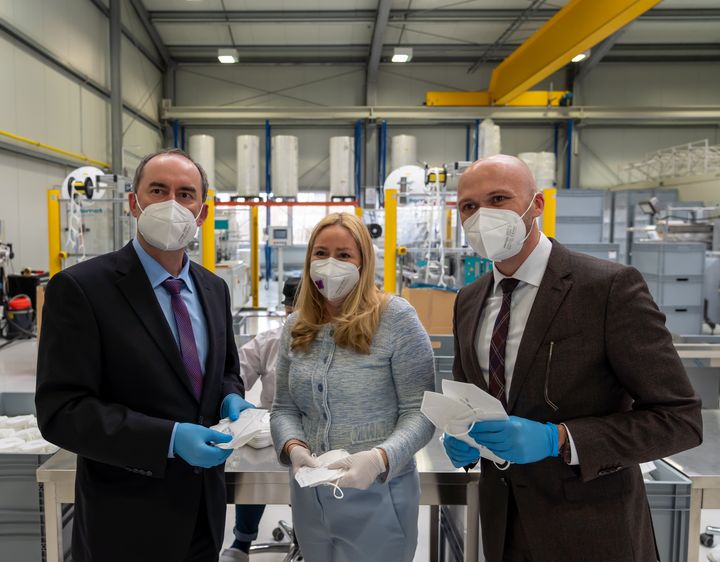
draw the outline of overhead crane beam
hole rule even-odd
[[[569,63],[574,56],[591,48],[623,27],[657,4],[659,0],[572,0],[499,65],[493,70],[489,90],[492,105],[506,105],[542,80]]]

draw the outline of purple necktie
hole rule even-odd
[[[501,307],[495,322],[491,339],[489,358],[489,393],[501,401],[506,410],[507,406],[505,388],[506,383],[505,374],[505,352],[509,327],[511,298],[513,290],[517,287],[519,279],[507,278],[500,281],[500,286],[503,291],[503,298]]]
[[[199,401],[202,393],[203,375],[189,313],[180,293],[184,284],[184,280],[168,278],[161,284],[170,293],[173,313],[177,328],[180,350],[183,362],[195,396]]]

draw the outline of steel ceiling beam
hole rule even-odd
[[[151,20],[142,0],[129,0],[146,32],[150,38],[155,48],[161,56],[166,67],[171,66],[174,62],[170,54],[159,33]]]
[[[575,80],[581,80],[587,76],[591,70],[597,66],[597,64],[605,58],[626,30],[626,28],[621,28],[612,35],[593,47],[590,55],[587,60],[582,62],[578,71],[575,76]]]
[[[365,99],[367,105],[374,105],[377,101],[377,78],[382,51],[385,32],[387,26],[392,0],[379,0],[370,48],[368,58],[366,76],[366,94]]]
[[[178,119],[181,123],[190,125],[258,122],[271,119],[351,122],[358,119],[404,121],[464,121],[489,117],[498,121],[554,122],[575,119],[589,124],[598,123],[637,123],[641,124],[664,123],[669,126],[686,124],[703,123],[709,126],[720,124],[720,105],[708,106],[652,107],[611,107],[589,106],[536,108],[514,107],[400,107],[382,106],[298,107],[206,107],[165,105],[162,109],[162,119]]]
[[[374,22],[376,18],[376,10],[310,10],[242,11],[232,10],[226,11],[195,10],[191,11],[147,11],[151,23],[202,23],[283,22],[291,23],[310,22]],[[431,23],[453,21],[468,21],[507,22],[515,20],[524,11],[521,9],[439,9],[435,10],[391,10],[388,17],[389,22],[404,22]],[[655,8],[641,15],[639,19],[645,21],[706,21],[710,19],[720,19],[720,8],[685,9],[663,9]],[[546,8],[537,10],[528,17],[528,21],[546,21],[555,15],[559,10]]]
[[[243,64],[292,63],[308,63],[367,64],[367,45],[357,45],[256,45],[239,47]],[[615,44],[602,62],[663,61],[719,60],[720,55],[720,43],[621,44]],[[488,44],[455,44],[402,44],[413,49],[413,62],[418,63],[473,63],[489,48]],[[213,44],[211,45],[173,45],[169,47],[170,53],[178,64],[208,64],[217,62],[217,49],[231,46],[227,44]],[[494,52],[488,63],[497,63],[507,57],[518,45],[508,44]],[[384,43],[382,58],[391,56],[392,48],[399,45]]]

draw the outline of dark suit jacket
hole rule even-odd
[[[480,497],[483,544],[487,562],[501,562],[505,537],[509,491],[514,497],[534,562],[649,562],[657,559],[652,524],[639,463],[655,460],[699,444],[702,439],[700,403],[690,384],[664,323],[664,316],[655,305],[643,279],[635,269],[574,252],[555,242],[520,344],[509,393],[508,414],[543,422],[566,423],[577,448],[580,466],[568,466],[558,457],[527,465],[513,465],[501,472],[483,458]],[[472,383],[487,390],[477,357],[475,344],[481,313],[494,281],[491,272],[460,291],[456,301],[454,320],[455,350],[454,379]]]
[[[36,402],[39,426],[46,439],[78,455],[77,464],[73,557],[76,562],[182,561],[189,546],[200,505],[204,497],[215,544],[220,550],[223,538],[226,503],[223,465],[207,470],[193,468],[180,458],[168,459],[168,449],[174,422],[189,422],[209,426],[218,422],[221,401],[229,392],[244,395],[232,326],[227,285],[219,278],[191,261],[190,270],[207,320],[209,346],[201,401],[195,399],[175,340],[132,243],[120,250],[85,262],[55,275],[47,286],[38,359]]]

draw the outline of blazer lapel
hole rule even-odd
[[[473,371],[473,379],[476,385],[488,392],[488,387],[482,372],[477,353],[477,339],[481,316],[484,307],[491,290],[494,285],[494,278],[492,272],[480,278],[476,292],[478,298],[472,301],[468,310],[469,316],[472,320],[472,324],[471,329],[466,332],[471,334],[471,339],[467,344],[470,350],[471,360],[471,364]]]
[[[508,404],[508,414],[512,411],[533,360],[557,312],[573,283],[571,275],[567,262],[567,251],[553,240],[553,246],[546,271],[540,285],[521,340],[511,382]]]
[[[123,274],[116,283],[130,305],[149,334],[168,361],[181,382],[194,397],[194,393],[181,357],[178,346],[146,274],[131,244],[127,244],[118,254],[118,261],[117,268],[119,273]]]

